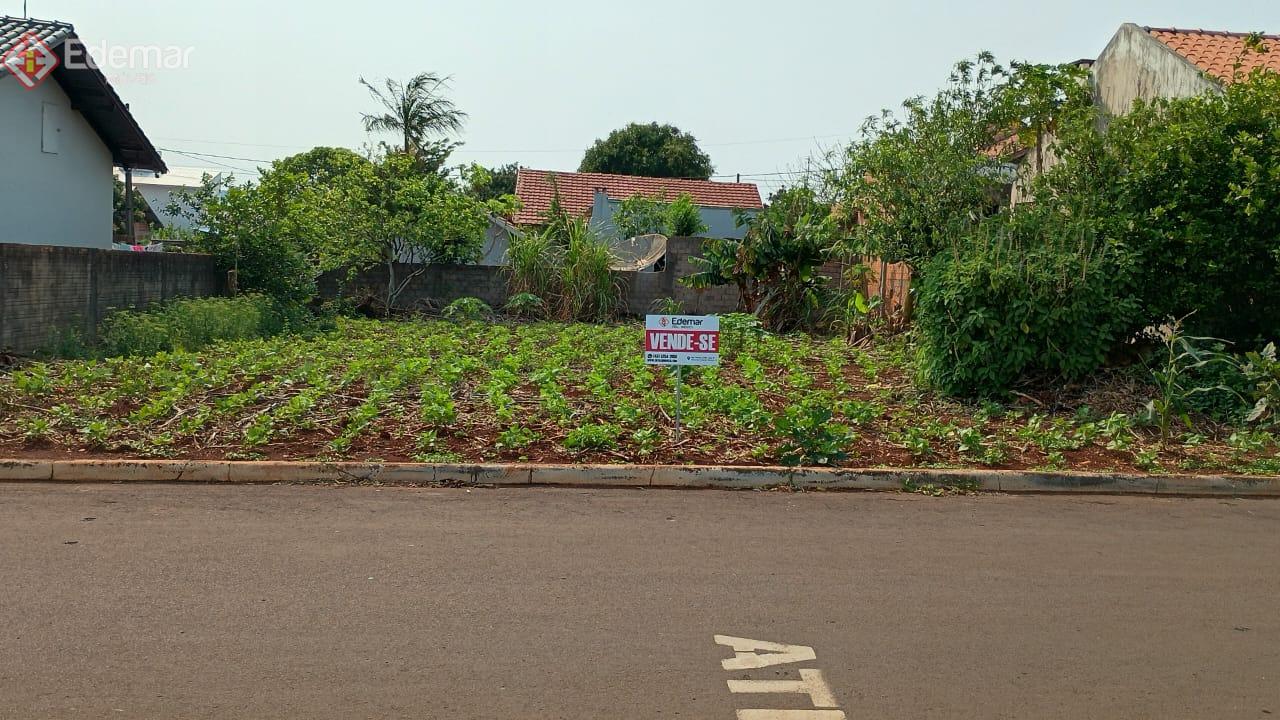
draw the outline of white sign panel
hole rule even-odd
[[[714,316],[656,315],[648,315],[646,319],[645,350],[645,363],[653,365],[678,365],[715,366],[719,364],[719,318]]]

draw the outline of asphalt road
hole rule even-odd
[[[0,718],[746,718],[750,720],[856,718],[1280,718],[1280,501],[1093,497],[925,497],[894,495],[629,491],[0,485]],[[739,648],[745,669],[723,669]]]

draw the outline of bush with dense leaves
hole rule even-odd
[[[1136,253],[1145,317],[1152,321],[1185,317],[1188,331],[1251,347],[1280,336],[1280,102],[1280,73],[1260,72],[1241,82],[1230,84],[1223,92],[1144,105],[1111,123],[1105,139],[1117,171],[1104,182],[1116,192],[1119,210],[1129,215],[1131,232],[1126,240]]]
[[[99,348],[108,356],[148,355],[163,351],[195,350],[215,342],[268,337],[317,327],[317,319],[304,309],[285,304],[263,295],[246,295],[232,298],[179,299],[144,311],[120,311],[108,316],[99,329]]]
[[[1036,375],[1078,379],[1101,367],[1113,348],[1130,334],[1137,308],[1128,277],[1130,260],[1122,246],[1096,238],[1088,239],[1088,229],[1075,227],[1062,237],[1046,238],[1042,233],[1069,225],[1046,226],[1046,211],[1026,211],[1011,220],[995,219],[986,225],[998,224],[997,234],[978,234],[956,253],[942,253],[925,267],[917,292],[917,321],[921,375],[927,383],[949,394],[975,396],[1000,394],[1021,377]]]

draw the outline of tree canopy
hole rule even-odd
[[[503,165],[490,168],[475,164],[464,168],[463,173],[467,193],[477,199],[484,201],[492,200],[515,194],[519,166],[516,162]]]
[[[484,203],[464,193],[456,183],[433,173],[422,173],[414,157],[396,152],[376,162],[344,149],[317,148],[273,163],[256,183],[235,184],[233,178],[217,183],[207,179],[203,187],[194,193],[180,193],[170,210],[189,216],[200,229],[191,240],[191,248],[214,255],[226,270],[235,270],[241,290],[261,292],[289,302],[307,302],[315,293],[317,276],[328,270],[384,266],[388,273],[387,308],[393,308],[397,297],[417,271],[397,277],[396,262],[467,263],[478,260],[489,213],[508,211],[508,196]]]
[[[699,148],[695,137],[672,125],[655,123],[633,123],[612,132],[607,138],[598,141],[586,151],[578,171],[667,178],[710,179],[714,169],[709,156]]]

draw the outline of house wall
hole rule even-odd
[[[721,287],[699,292],[680,285],[676,280],[695,272],[689,257],[698,255],[703,240],[698,238],[669,238],[666,270],[659,272],[616,272],[623,287],[626,314],[645,315],[658,299],[673,298],[682,303],[686,313],[707,314],[732,312],[738,307],[737,287]],[[405,309],[433,307],[438,308],[460,298],[473,297],[480,299],[496,309],[503,306],[510,294],[505,269],[501,267],[477,265],[433,265],[412,281],[398,299],[398,306]],[[349,279],[345,271],[330,272],[320,278],[320,295],[325,298],[344,297],[358,299],[384,297],[386,285],[386,269],[374,267]],[[403,265],[396,269],[399,277],[404,277],[421,266]]]
[[[72,110],[68,97],[52,78],[30,91],[6,73],[0,73],[0,242],[109,249],[111,245],[113,200],[112,158],[109,150],[79,112]],[[49,131],[57,137],[57,153],[43,152],[42,141],[46,128],[45,106],[50,106],[53,117]]]
[[[1216,81],[1209,79],[1189,61],[1136,25],[1124,24],[1093,64],[1095,94],[1098,101],[1108,114],[1115,116],[1127,114],[1136,100],[1151,100],[1159,97],[1168,98],[1190,97],[1221,89]]]
[[[220,294],[224,287],[223,277],[210,256],[172,253],[149,253],[17,244],[0,244],[0,350],[29,353],[48,345],[58,335],[73,331],[88,341],[93,339],[99,322],[113,309],[136,308],[177,297],[200,297]]]
[[[704,237],[742,239],[746,229],[737,225],[735,209],[727,208],[699,206],[699,213],[702,221],[708,228],[704,233]],[[614,237],[618,235],[618,231],[613,221],[614,216],[621,206],[621,201],[609,198],[604,192],[596,192],[594,199],[592,214],[592,225],[606,237]],[[755,211],[747,211],[754,214]]]
[[[1136,25],[1123,24],[1091,66],[1091,80],[1095,101],[1104,112],[1101,124],[1105,130],[1107,118],[1128,114],[1136,100],[1150,101],[1158,98],[1190,97],[1221,90],[1217,82],[1207,77],[1189,61]],[[1039,173],[1034,151],[1024,158],[1017,170],[1017,176],[1011,190],[1011,203],[1015,205],[1035,200],[1029,188]],[[1041,164],[1045,170],[1060,162],[1051,148],[1055,139],[1051,133],[1046,133]]]
[[[478,261],[480,265],[491,266],[505,265],[507,252],[510,244],[510,231],[500,223],[491,219],[486,229],[482,260]]]

